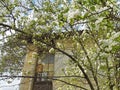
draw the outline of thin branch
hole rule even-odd
[[[87,58],[90,65],[90,69],[92,73],[94,80],[97,86],[97,89],[99,90],[99,87],[97,78],[94,72],[94,69],[91,61],[85,48],[82,41],[79,39],[79,41],[78,41],[80,44],[82,48],[82,49],[84,52],[86,56],[86,58]]]
[[[79,88],[86,90],[89,90],[85,88],[74,84],[72,84],[63,80],[57,79],[51,79],[54,80],[59,81],[65,83],[65,84],[73,86]]]
[[[0,23],[0,26],[6,27],[10,29],[12,29],[23,34],[27,34],[27,33],[19,29],[6,24]]]
[[[97,11],[91,12],[90,10],[85,7],[84,6],[82,3],[79,3],[83,8],[84,9],[91,14],[84,18],[88,18],[95,15],[100,14],[105,11],[112,9],[113,8],[109,7],[108,8],[101,11]]]
[[[8,6],[5,2],[5,1],[2,0],[4,4],[4,7],[9,11],[14,23],[14,27],[15,27],[15,23],[16,19],[13,14],[12,11],[13,11],[15,7],[11,8],[13,9],[11,11]]]
[[[23,5],[22,4],[21,2],[19,6],[18,4],[18,6],[23,8],[27,10],[27,11],[32,10],[34,9],[27,7]]]
[[[113,85],[111,80],[110,71],[109,62],[107,58],[106,60],[106,65],[107,69],[106,74],[107,72],[108,81],[109,89],[112,90],[113,90]]]
[[[52,45],[45,43],[47,42],[41,41],[43,43],[47,45],[48,46],[52,47],[56,50],[62,53],[67,56],[74,62],[78,65],[79,68],[82,72],[89,85],[91,89],[92,90],[94,90],[94,88],[91,81],[90,80],[84,69],[74,57],[71,57],[73,56],[64,51]]]

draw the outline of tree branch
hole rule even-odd
[[[19,29],[14,27],[14,28],[11,26],[6,24],[0,23],[0,26],[6,27],[10,29],[12,29],[23,34],[27,34],[27,33]]]
[[[74,57],[71,57],[73,56],[64,51],[58,48],[53,45],[51,45],[43,41],[40,41],[44,44],[46,44],[46,45],[51,47],[60,52],[69,57],[72,61],[76,63],[79,68],[82,72],[89,85],[91,89],[91,90],[95,90],[92,84],[92,83],[89,78],[84,69]]]
[[[79,88],[86,90],[89,90],[85,88],[74,84],[72,84],[68,82],[58,79],[51,79],[54,80],[59,81],[65,83],[65,84],[73,86]]]
[[[87,58],[90,65],[90,69],[92,73],[94,80],[97,86],[97,90],[99,90],[99,87],[97,78],[94,72],[94,69],[91,61],[85,48],[82,41],[79,39],[79,41],[77,42],[79,42],[81,46],[83,51],[84,51],[86,58]]]

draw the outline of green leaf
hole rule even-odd
[[[91,6],[90,9],[93,11],[95,11],[95,6]]]
[[[61,27],[65,25],[64,24],[61,20],[59,23],[60,28]]]
[[[70,20],[70,24],[73,25],[74,23],[74,18],[71,18]]]
[[[115,45],[117,46],[113,46],[112,49],[113,52],[116,52],[120,50],[120,45]]]

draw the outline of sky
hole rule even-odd
[[[0,81],[0,90],[19,90],[19,87],[20,79],[18,79],[16,78],[13,82],[9,84],[9,83],[6,82],[8,81]]]

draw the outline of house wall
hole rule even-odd
[[[37,60],[38,59],[34,56],[37,54],[36,51],[36,47],[35,49],[34,45],[30,45],[32,44],[28,45],[28,48],[26,56],[24,63],[24,66],[22,72],[22,76],[29,76],[34,77],[35,76],[35,72]],[[23,78],[22,77],[20,86],[19,90],[33,90],[33,85],[34,79],[32,78]]]
[[[54,76],[58,78],[54,78],[57,79],[62,79],[60,78],[58,77],[61,76],[59,77],[64,76],[65,76],[65,68],[67,64],[70,59],[69,57],[59,52],[56,52],[55,57],[54,71]],[[66,83],[60,82],[56,81],[58,80],[53,80],[53,90],[58,90],[58,88],[64,86],[65,84]],[[64,51],[72,55],[71,51],[68,47],[68,50],[66,50]],[[77,90],[77,89],[76,88],[76,90]]]

